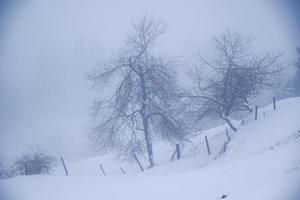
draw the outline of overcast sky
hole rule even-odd
[[[91,151],[88,147],[88,142],[85,136],[89,130],[89,108],[95,92],[90,90],[83,74],[96,65],[98,60],[106,59],[116,48],[122,46],[125,36],[130,30],[132,22],[144,13],[147,13],[165,20],[170,24],[167,33],[162,37],[160,47],[167,54],[180,57],[187,62],[192,62],[197,53],[205,54],[208,50],[213,36],[217,35],[226,29],[238,30],[252,37],[254,48],[259,51],[270,50],[285,50],[287,57],[294,58],[297,41],[297,30],[295,17],[284,0],[183,0],[179,1],[169,0],[154,0],[150,1],[142,0],[113,0],[109,1],[93,0],[39,0],[34,1],[14,1],[0,4],[1,9],[0,20],[0,129],[0,160],[13,158],[30,149],[32,145],[41,144],[44,148],[57,154],[61,154],[70,159],[76,159],[89,155]]]

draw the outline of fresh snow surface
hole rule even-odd
[[[229,131],[231,139],[228,145],[225,132],[226,126],[222,126],[207,130],[195,135],[193,142],[180,147],[184,158],[170,162],[170,158],[175,148],[161,141],[156,142],[154,148],[155,152],[156,166],[142,173],[136,163],[122,163],[110,154],[71,163],[66,162],[70,176],[65,176],[62,166],[58,166],[53,175],[27,176],[22,176],[0,181],[0,200],[97,200],[101,199],[108,200],[169,200],[214,200],[221,199],[223,195],[227,200],[300,200],[300,194],[296,194],[300,187],[300,98],[290,98],[278,102],[275,112],[272,104],[259,109],[258,121],[254,121],[252,115],[241,122],[235,122],[239,130],[235,133]],[[204,136],[207,135],[211,148],[211,155],[208,157]],[[99,167],[101,163],[107,175],[103,176]],[[121,173],[120,166],[126,171],[126,176]],[[146,168],[146,161],[141,158],[142,165]]]

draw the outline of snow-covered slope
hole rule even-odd
[[[24,176],[0,181],[0,198],[10,200],[57,200],[102,199],[123,200],[128,199],[132,200],[143,199],[171,199],[175,200],[192,199],[214,200],[221,199],[222,196],[230,200],[287,200],[300,199],[296,194],[297,190],[300,186],[300,98],[292,98],[283,100],[277,103],[277,108],[274,112],[272,105],[259,109],[258,121],[254,121],[252,115],[238,127],[238,132],[234,133],[230,132],[231,139],[228,145],[226,145],[227,138],[224,131],[227,127],[223,126],[208,130],[194,138],[194,143],[186,145],[182,150],[183,158],[178,161],[168,162],[174,150],[174,146],[169,146],[162,142],[157,142],[155,148],[157,166],[143,173],[139,169],[136,163],[126,164],[119,162],[110,155],[102,156],[67,164],[71,176],[65,177],[60,165],[53,175],[45,176]],[[204,140],[204,135],[208,136],[211,147],[212,154],[208,157]],[[100,162],[108,175],[102,176],[99,166]],[[126,175],[121,174],[120,167],[125,169]],[[226,152],[222,154],[219,153],[226,148]]]

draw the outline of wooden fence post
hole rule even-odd
[[[274,96],[273,99],[273,109],[276,110],[276,101]]]
[[[174,157],[177,152],[177,150],[175,150],[174,153],[173,153],[171,158],[170,161],[173,161]]]
[[[100,163],[99,165],[101,170],[104,176],[106,176],[106,174],[104,170],[104,169]]]
[[[122,167],[120,167],[120,169],[124,175],[126,174]]]
[[[134,154],[133,154],[135,159],[139,166],[142,172],[144,172],[144,170],[136,155]]]
[[[61,157],[62,164],[64,168],[66,176],[68,176],[68,172],[64,161],[63,157]]]
[[[230,137],[228,131],[228,129],[226,129],[226,134],[228,141],[229,143],[230,141]]]
[[[255,122],[257,120],[258,112],[258,106],[256,104],[255,109]]]
[[[209,156],[211,154],[209,145],[208,140],[206,135],[205,138],[207,148],[208,154]]]
[[[176,145],[177,159],[179,160],[181,157],[180,146],[181,145],[177,144]]]

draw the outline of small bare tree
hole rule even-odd
[[[261,92],[274,86],[279,77],[280,72],[284,69],[282,59],[282,54],[276,54],[268,53],[262,56],[257,56],[252,53],[250,47],[250,40],[238,32],[227,31],[219,37],[215,39],[215,46],[216,54],[213,59],[206,59],[201,56],[201,65],[195,68],[191,73],[194,81],[194,87],[192,92],[188,95],[192,100],[196,115],[200,118],[204,116],[210,116],[222,119],[235,131],[237,130],[231,122],[229,117],[236,112],[247,111],[252,111],[249,102],[250,99],[256,96]],[[208,68],[208,72],[203,75],[203,69]]]
[[[175,69],[176,63],[174,60],[155,54],[154,49],[157,39],[165,32],[166,28],[165,24],[161,21],[148,16],[143,16],[138,23],[133,24],[134,32],[128,36],[124,48],[119,51],[117,55],[113,56],[111,61],[102,65],[88,74],[86,77],[101,89],[110,79],[110,87],[115,86],[114,92],[111,98],[108,100],[101,99],[95,102],[93,109],[93,115],[95,118],[95,126],[92,132],[92,139],[101,150],[118,150],[125,156],[131,157],[134,153],[143,153],[147,151],[150,167],[154,165],[152,145],[152,138],[156,135],[171,142],[183,139],[185,135],[184,126],[177,108],[180,99],[179,90],[177,86],[177,77]]]
[[[43,174],[49,174],[51,171],[55,163],[55,158],[51,156],[47,155],[41,151],[39,147],[37,145],[37,148],[30,154],[23,155],[23,156],[15,161],[13,169],[13,175],[24,175]]]

